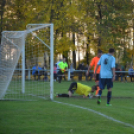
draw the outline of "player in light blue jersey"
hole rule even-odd
[[[99,85],[100,89],[99,94],[99,98],[97,102],[99,105],[101,102],[101,98],[102,90],[105,89],[106,84],[107,86],[108,91],[107,96],[107,106],[111,105],[110,102],[112,92],[113,82],[115,79],[115,59],[113,55],[114,55],[114,50],[115,49],[111,48],[110,47],[109,52],[108,54],[103,54],[100,59],[98,63],[97,62],[97,66],[95,72],[94,76],[95,75],[96,77],[96,71],[101,64],[100,75]]]

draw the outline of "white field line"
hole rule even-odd
[[[83,107],[81,106],[76,105],[67,103],[65,103],[57,101],[52,101],[60,104],[68,105],[69,106],[78,108],[90,111],[91,112],[95,113],[106,118],[110,120],[124,125],[130,127],[134,128],[134,126],[128,123],[123,122],[115,119],[114,118],[101,113],[92,109]]]
[[[130,107],[125,107],[117,106],[119,107],[115,106],[113,107],[115,108],[119,109],[117,108],[127,109],[134,110],[134,108]],[[106,108],[106,106],[101,106],[101,108]],[[97,105],[93,107],[99,108],[97,106]]]

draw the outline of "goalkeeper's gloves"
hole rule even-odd
[[[93,98],[93,94],[89,94],[89,99]]]

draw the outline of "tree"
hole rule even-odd
[[[4,9],[6,2],[6,0],[2,0],[1,2],[0,0],[0,7],[1,11],[0,9],[0,14],[1,18],[0,16],[1,20],[0,25],[1,25],[0,30],[0,34],[3,30],[3,21]],[[1,40],[1,33],[0,35],[0,42]]]
[[[2,25],[3,30],[24,30],[27,24],[32,23],[54,23],[54,28],[55,38],[54,42],[55,46],[55,58],[58,54],[62,54],[64,57],[68,57],[68,52],[72,51],[74,65],[76,68],[76,52],[77,46],[75,46],[76,42],[76,37],[78,37],[78,43],[81,43],[80,47],[87,53],[85,55],[86,59],[86,63],[88,63],[92,55],[91,50],[96,53],[99,48],[106,52],[110,47],[114,47],[118,52],[116,56],[123,60],[128,58],[129,56],[128,52],[130,52],[129,45],[130,36],[129,34],[134,25],[129,24],[130,21],[134,21],[133,16],[133,0],[122,0],[122,2],[119,0],[77,0],[13,0],[7,1],[3,5],[1,2],[1,24],[3,21],[3,27]]]

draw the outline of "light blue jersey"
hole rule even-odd
[[[100,78],[112,78],[113,77],[112,68],[115,68],[115,59],[112,55],[108,54],[103,54],[100,59],[98,63],[96,64],[101,65],[100,74]]]

